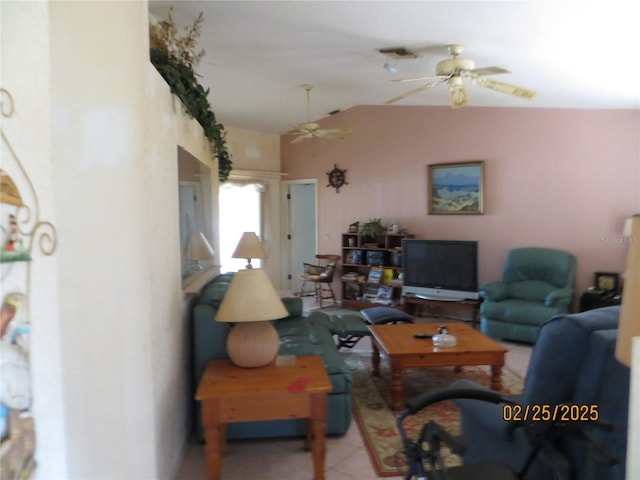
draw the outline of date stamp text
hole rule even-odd
[[[562,404],[558,405],[540,404],[524,405],[512,404],[514,405],[506,404],[503,408],[503,421],[518,422],[558,421],[565,422],[597,422],[599,419],[598,405],[590,404]]]

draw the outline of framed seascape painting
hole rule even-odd
[[[484,161],[474,161],[472,162],[442,163],[428,165],[428,214],[483,214],[483,179]]]

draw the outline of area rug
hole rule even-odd
[[[372,376],[371,353],[350,352],[343,355],[352,372],[354,384],[352,393],[354,414],[373,466],[379,477],[403,476],[406,472],[406,464],[396,423],[398,413],[391,410],[390,372],[387,362],[383,359],[380,365],[380,377]],[[404,376],[404,386],[405,398],[409,399],[421,393],[446,387],[454,381],[462,378],[472,380],[487,387],[490,382],[490,367],[472,366],[457,372],[451,367],[408,369]],[[437,403],[408,418],[404,424],[410,438],[416,438],[420,433],[423,425],[427,420],[435,421],[451,434],[460,435],[460,414],[458,409],[451,401]],[[502,369],[502,394],[516,394],[522,392],[523,383],[520,378],[505,368]],[[443,448],[442,453],[446,466],[460,465],[460,458]]]

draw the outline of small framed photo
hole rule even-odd
[[[376,297],[373,303],[377,303],[387,305],[391,305],[393,301],[393,288],[389,286],[379,286]]]
[[[597,290],[608,292],[619,292],[619,277],[618,273],[602,272],[596,272],[594,275],[594,285]]]
[[[470,162],[443,163],[428,165],[428,189],[427,193],[429,214],[483,214],[483,197],[484,161],[472,161]]]
[[[346,287],[345,295],[347,299],[357,299],[359,295],[359,285],[356,283],[348,283],[347,282]]]
[[[369,272],[367,280],[367,282],[372,283],[380,283],[382,278],[383,270],[382,268],[378,267],[372,267]]]
[[[348,251],[346,254],[344,263],[349,264],[354,264],[354,258],[353,251]]]

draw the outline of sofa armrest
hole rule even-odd
[[[214,321],[217,310],[209,305],[204,304],[195,306],[193,310],[193,333],[192,340],[195,386],[199,383],[201,377],[204,372],[209,361],[213,359],[228,358],[226,347],[226,340],[231,327],[228,323]]]
[[[308,323],[316,327],[323,327],[331,333],[335,333],[335,328],[332,321],[330,316],[323,312],[319,311],[311,311],[305,318]]]
[[[551,292],[546,296],[544,304],[548,307],[564,307],[568,306],[571,302],[573,297],[574,291],[570,288],[561,288]]]
[[[479,291],[480,295],[484,300],[489,301],[501,301],[506,299],[508,295],[508,289],[507,285],[503,282],[499,281],[494,281],[496,282],[491,282],[481,285]]]
[[[284,318],[290,318],[301,317],[303,314],[303,300],[299,297],[283,297],[279,300],[281,300],[286,309],[288,313],[288,317]]]

